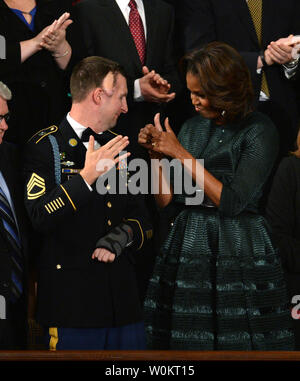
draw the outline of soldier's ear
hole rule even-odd
[[[100,105],[101,101],[102,93],[102,89],[100,88],[96,88],[92,93],[92,97],[94,102],[98,105]]]

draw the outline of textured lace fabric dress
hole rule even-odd
[[[258,112],[253,112],[236,124],[219,126],[201,116],[194,117],[184,124],[178,136],[179,141],[194,157],[204,159],[204,167],[224,184],[219,207],[185,206],[185,195],[174,195],[173,202],[182,207],[172,226],[157,258],[145,301],[145,317],[148,345],[148,349],[209,350],[294,350],[294,337],[291,328],[291,317],[288,308],[288,299],[279,256],[271,243],[268,225],[265,220],[257,211],[263,187],[271,170],[278,148],[278,138],[274,127],[268,119]]]

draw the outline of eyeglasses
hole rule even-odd
[[[5,122],[9,122],[8,121],[10,117],[10,113],[8,113],[4,115],[0,115],[0,124],[4,118]]]

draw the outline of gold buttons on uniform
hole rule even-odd
[[[106,187],[107,190],[110,190],[111,188],[110,184],[109,183]]]
[[[113,207],[112,206],[111,202],[107,202],[107,207],[109,208]]]
[[[107,222],[110,227],[111,225],[112,224],[110,220],[107,221]]]
[[[57,269],[61,269],[61,265],[59,264],[57,264],[56,267]]]

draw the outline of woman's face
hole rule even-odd
[[[220,116],[221,115],[210,107],[210,104],[203,91],[199,82],[199,79],[194,75],[189,72],[188,72],[186,76],[187,86],[190,91],[192,103],[194,105],[196,112],[200,113],[203,117],[210,119],[214,119]]]

